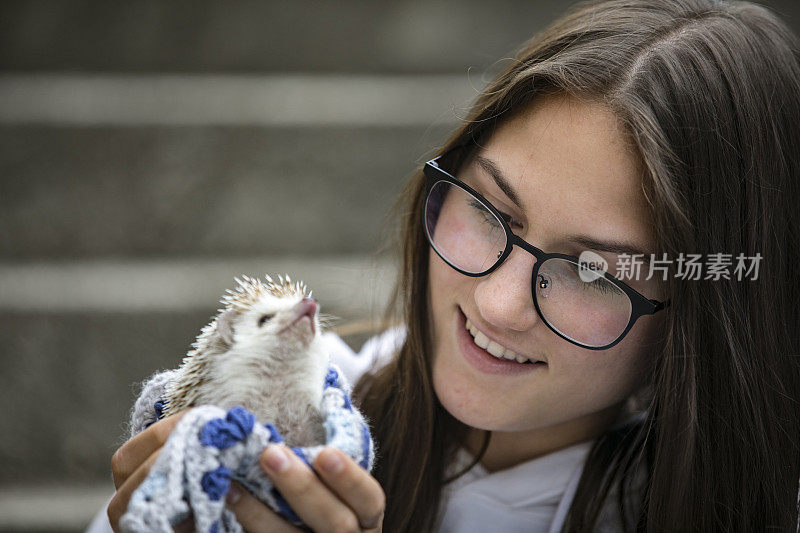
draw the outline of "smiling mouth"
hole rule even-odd
[[[537,360],[532,360],[516,353],[512,350],[504,347],[498,343],[491,340],[474,326],[467,318],[466,321],[466,328],[472,337],[474,343],[496,359],[512,361],[522,364],[533,364],[546,365],[545,361]]]

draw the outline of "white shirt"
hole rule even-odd
[[[503,532],[554,533],[560,531],[572,501],[592,441],[579,443],[500,471],[489,473],[479,464],[446,487],[442,495],[442,508],[437,522],[439,533],[467,533],[491,531]],[[327,333],[323,335],[334,363],[339,367],[352,386],[366,372],[370,372],[389,362],[402,344],[405,332],[399,327],[369,339],[357,354],[335,334]],[[617,531],[615,514],[611,508],[606,508],[601,516],[597,531]],[[88,529],[87,533],[107,533],[111,531],[104,509]],[[458,472],[471,462],[471,454],[462,448],[449,472]]]
[[[446,488],[443,497],[443,508],[438,529],[440,533],[497,531],[510,532],[547,533],[560,531],[580,477],[584,461],[592,443],[588,440],[497,472],[489,473],[479,464]],[[467,466],[471,460],[471,455],[461,449],[461,458],[456,464]]]

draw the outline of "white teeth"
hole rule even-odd
[[[469,330],[474,339],[475,344],[482,348],[495,357],[501,359],[505,359],[515,361],[522,364],[528,360],[524,357],[517,354],[513,351],[504,347],[497,342],[489,340],[487,336],[481,332],[467,320],[466,323],[466,329]]]
[[[474,342],[480,347],[484,349],[488,348],[490,342],[488,338],[483,333],[479,331],[475,337],[474,338]]]
[[[504,347],[494,341],[490,341],[488,345],[485,349],[491,354],[496,357],[502,357],[505,351]]]

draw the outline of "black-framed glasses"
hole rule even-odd
[[[640,316],[654,314],[668,305],[668,301],[661,302],[647,298],[620,280],[604,271],[588,270],[577,257],[555,253],[546,253],[513,233],[504,215],[480,194],[439,166],[442,155],[425,163],[426,189],[423,220],[426,237],[433,250],[450,266],[462,274],[473,277],[488,275],[500,266],[510,254],[515,244],[536,258],[531,279],[533,303],[540,318],[555,333],[569,342],[588,349],[599,350],[608,349],[622,340]]]

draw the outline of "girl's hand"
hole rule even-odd
[[[111,461],[112,471],[116,492],[108,506],[107,512],[110,524],[114,531],[118,531],[118,522],[127,509],[128,503],[132,494],[147,476],[159,453],[177,423],[187,411],[182,411],[159,421],[137,434],[120,447],[114,454]]]
[[[259,457],[262,467],[298,515],[315,531],[381,531],[385,499],[384,493],[377,481],[351,459],[336,449],[328,448],[319,454],[314,464],[319,477],[290,450],[281,445],[271,445]],[[117,531],[119,520],[126,511],[131,495],[147,476],[159,453],[184,411],[157,422],[132,438],[117,450],[112,459],[112,471],[116,492],[108,506],[108,517],[113,530]],[[301,530],[291,525],[264,504],[234,483],[228,495],[228,506],[235,514],[241,525],[249,532],[296,532]],[[287,458],[284,469],[271,459],[277,450],[277,457]],[[339,468],[328,461],[339,458]]]
[[[385,506],[385,495],[379,483],[353,460],[339,450],[329,447],[321,452],[314,463],[316,474],[285,445],[270,445],[261,453],[260,462],[263,469],[300,518],[315,532],[381,532]],[[268,507],[234,483],[228,495],[228,506],[235,514],[240,524],[250,533],[302,531],[287,523]]]

